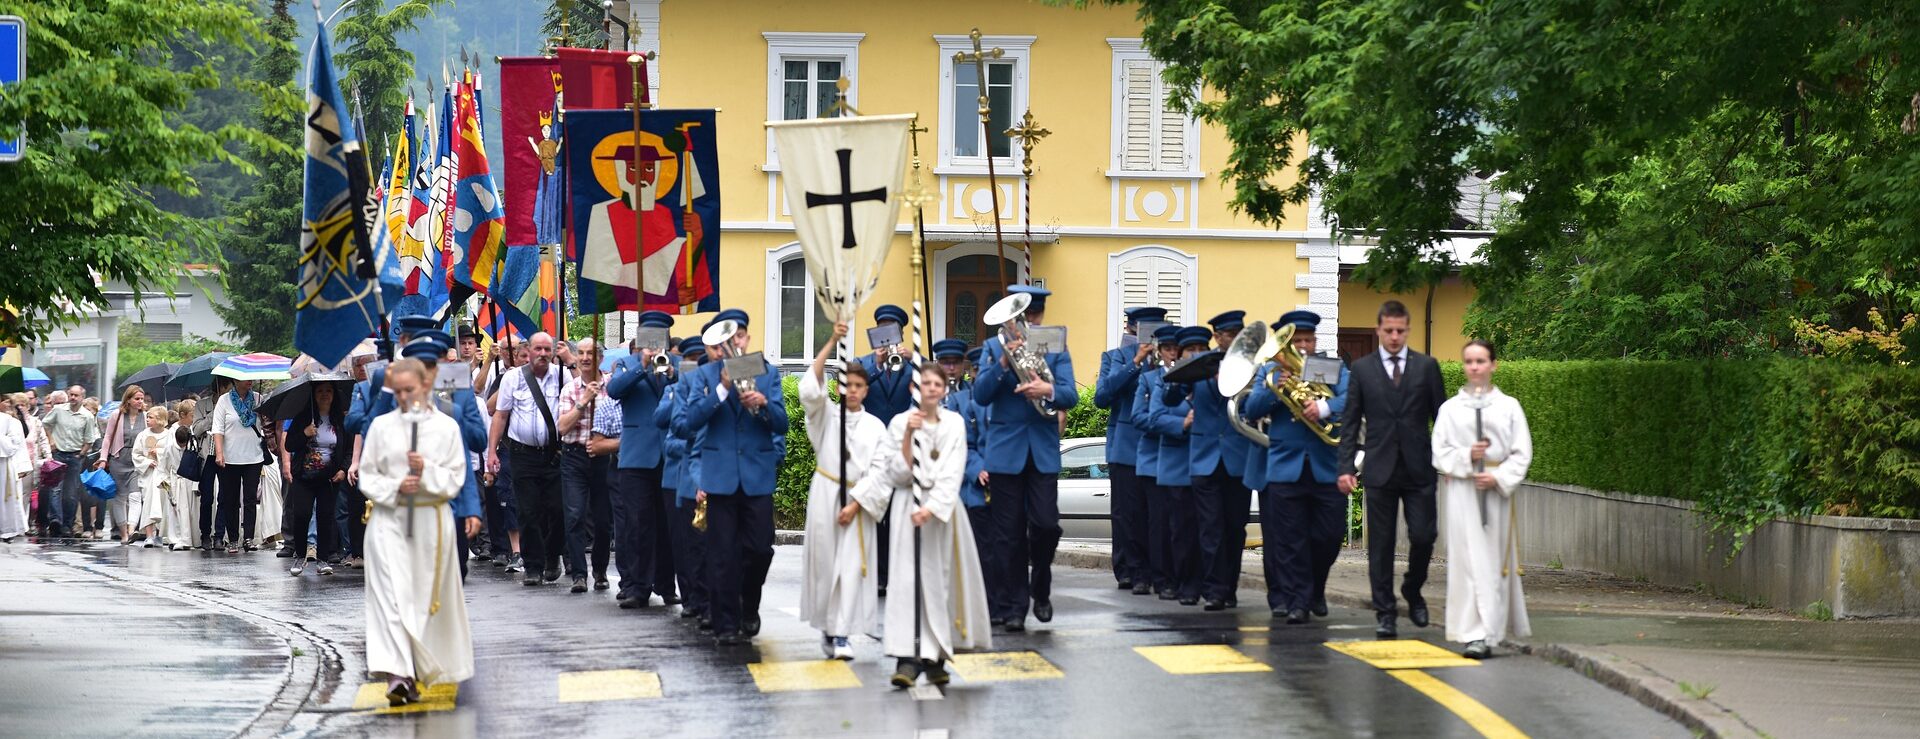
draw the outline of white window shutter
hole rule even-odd
[[[1154,265],[1155,283],[1154,304],[1167,309],[1167,321],[1181,324],[1189,318],[1182,311],[1187,291],[1185,276],[1180,266],[1172,260],[1158,257],[1150,259]]]
[[[1145,59],[1132,59],[1123,61],[1123,98],[1124,114],[1121,169],[1128,171],[1150,171],[1155,168],[1156,126],[1159,110],[1164,104],[1158,93],[1159,83],[1157,62]]]

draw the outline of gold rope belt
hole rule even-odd
[[[439,589],[443,574],[442,554],[444,550],[444,530],[436,525],[436,538],[434,556],[434,574],[432,588],[432,599],[430,603],[429,616],[436,615],[441,606],[439,599]],[[438,508],[446,505],[448,501],[414,501],[394,506],[395,508],[422,507]],[[362,518],[362,525],[368,524],[375,508],[375,503],[368,499]]]
[[[861,560],[861,574],[862,578],[868,577],[866,555],[867,547],[864,536],[864,509],[856,512],[856,519],[854,523],[859,543],[859,549]],[[837,485],[841,483],[840,478],[821,467],[816,467],[815,472],[829,482]],[[838,514],[837,508],[832,518],[837,524]]]

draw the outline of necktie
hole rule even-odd
[[[1393,355],[1389,357],[1391,361],[1390,378],[1393,384],[1398,387],[1401,381],[1401,373],[1400,364],[1401,358],[1397,355]]]

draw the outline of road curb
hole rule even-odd
[[[1744,739],[1764,736],[1733,712],[1711,701],[1688,697],[1674,681],[1650,669],[1600,649],[1554,644],[1533,645],[1509,642],[1509,646],[1520,652],[1567,667],[1608,688],[1627,696],[1705,736],[1727,739]],[[1090,549],[1066,548],[1056,552],[1055,563],[1084,569],[1112,570],[1112,553]],[[1330,604],[1365,611],[1373,609],[1369,597],[1329,590],[1326,596]],[[1242,570],[1240,586],[1261,592],[1265,590],[1264,576]]]

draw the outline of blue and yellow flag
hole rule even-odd
[[[325,30],[316,37],[307,93],[308,107],[305,132],[304,207],[301,256],[299,260],[294,345],[324,366],[336,366],[377,327],[384,309],[379,283],[391,281],[396,291],[401,283],[397,261],[375,253],[375,245],[370,237],[379,207],[378,191],[371,186],[365,151],[346,113],[333,70]]]

